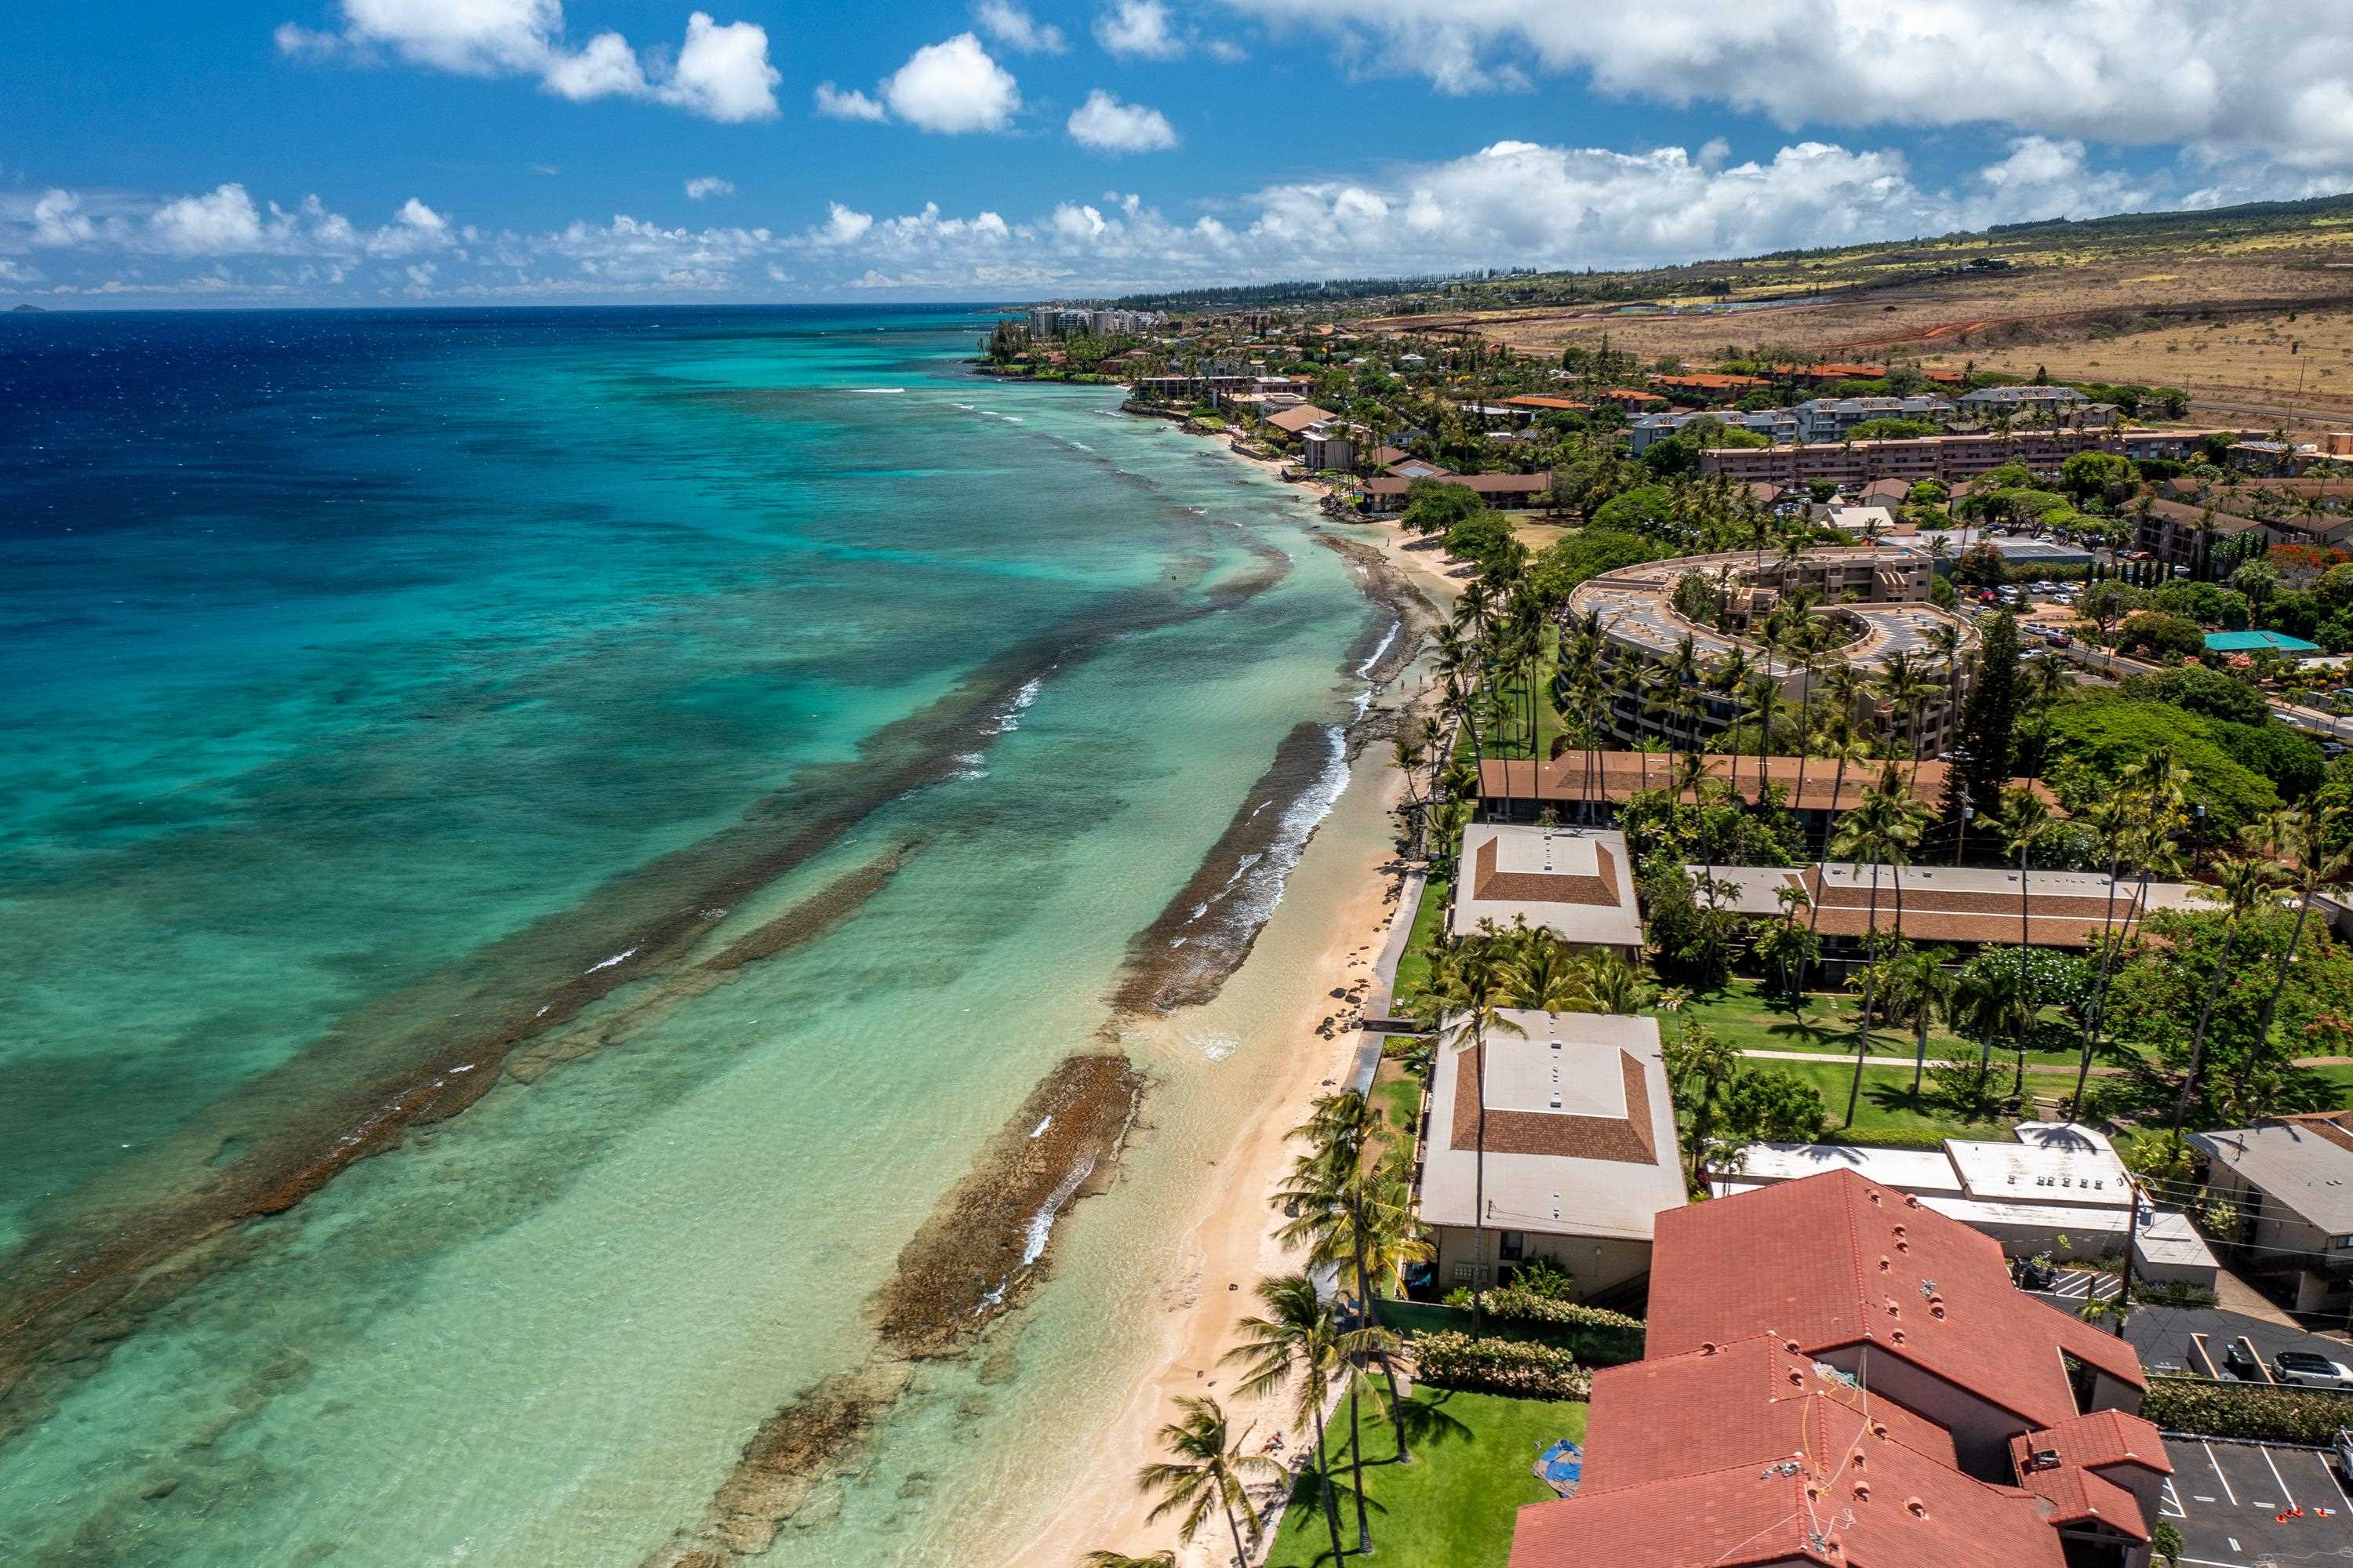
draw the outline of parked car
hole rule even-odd
[[[2271,1361],[2275,1379],[2282,1384],[2353,1390],[2353,1368],[2312,1351],[2290,1351],[2275,1353]]]
[[[2067,633],[2054,630],[2048,634],[2048,640],[2052,647],[2062,649],[2071,646],[2071,637]]]
[[[2339,1427],[2331,1445],[2331,1455],[2340,1476],[2353,1480],[2353,1430]]]

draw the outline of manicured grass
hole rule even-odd
[[[1936,1097],[1933,1081],[1926,1082],[1919,1096],[1914,1097],[1910,1066],[1866,1065],[1852,1132],[1865,1137],[1873,1133],[1935,1133],[1940,1137],[2008,1139],[2011,1123],[1968,1124],[1954,1118],[1945,1105]],[[1755,1066],[1788,1074],[1820,1091],[1829,1113],[1829,1125],[1833,1134],[1841,1128],[1854,1071],[1850,1062],[1759,1062]]]
[[[1385,1057],[1377,1071],[1372,1091],[1372,1098],[1384,1116],[1389,1130],[1386,1140],[1401,1144],[1409,1153],[1413,1146],[1422,1093],[1422,1085],[1404,1061]]]
[[[1739,1050],[1810,1051],[1852,1056],[1861,1001],[1860,991],[1810,991],[1806,1007],[1797,1014],[1768,1000],[1759,981],[1739,977],[1720,991],[1693,998],[1682,1011],[1684,1017],[1700,1022]],[[1873,1031],[1872,1056],[1911,1061],[1917,1047],[1912,1032],[1880,1029]],[[1937,1026],[1929,1030],[1927,1055],[1931,1060],[1977,1056],[1980,1046]],[[2074,1066],[2072,1052],[2030,1051],[2028,1065]],[[1997,1047],[1996,1060],[2007,1062],[2014,1059],[2010,1050]]]
[[[1430,980],[1434,951],[1443,933],[1443,927],[1451,895],[1451,880],[1433,875],[1427,881],[1410,931],[1408,947],[1398,961],[1393,991],[1392,1012],[1401,1012],[1413,995]]]
[[[1516,1509],[1555,1496],[1532,1470],[1540,1454],[1556,1439],[1584,1440],[1588,1407],[1580,1403],[1525,1400],[1451,1390],[1421,1389],[1409,1395],[1412,1464],[1398,1465],[1393,1429],[1364,1402],[1365,1490],[1377,1561],[1386,1568],[1503,1568],[1508,1560]],[[1283,1518],[1269,1560],[1270,1568],[1333,1568],[1329,1535],[1314,1482],[1303,1478]],[[1339,1481],[1347,1484],[1345,1405],[1329,1436]],[[1341,1540],[1352,1558],[1356,1540],[1354,1501],[1343,1492]]]
[[[1526,682],[1517,668],[1497,673],[1496,685],[1509,705],[1502,723],[1482,726],[1481,736],[1482,755],[1491,759],[1523,759],[1530,756],[1525,715]],[[1541,754],[1548,756],[1553,743],[1565,732],[1565,725],[1551,698],[1551,689],[1558,661],[1558,629],[1549,627],[1544,631],[1543,651],[1537,671],[1537,739]],[[1472,752],[1467,726],[1460,737],[1458,754],[1468,758]]]

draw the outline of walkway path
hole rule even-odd
[[[1738,1054],[1746,1058],[1796,1062],[1852,1061],[1851,1050],[1800,1051],[1757,1049],[1744,1049]],[[2298,1067],[2319,1067],[2353,1065],[2353,1055],[2317,1055],[2295,1058],[2292,1065]],[[2073,1064],[2027,1064],[2027,1073],[2072,1074],[2079,1069]],[[1907,1055],[1880,1055],[1868,1059],[1869,1065],[1912,1065],[1915,1059]],[[2111,1065],[2097,1065],[2090,1069],[2094,1075],[2120,1074],[2127,1070]],[[1931,1068],[1957,1065],[1953,1059],[1930,1057],[1924,1065]],[[1994,1053],[1998,1065],[2009,1065],[2001,1061],[2004,1053],[1999,1048]]]

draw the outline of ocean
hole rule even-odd
[[[1053,1490],[1057,1440],[1117,1399],[1173,1277],[1150,1197],[1201,1180],[1187,1158],[1276,1052],[1224,988],[1352,776],[1344,731],[1399,639],[1364,568],[1297,492],[1166,426],[1117,414],[1117,389],[997,386],[959,366],[991,318],[947,310],[670,309],[35,315],[0,317],[0,1533],[12,1561],[46,1564],[940,1563],[997,1561]],[[1132,1183],[1091,1201],[1081,1120],[1120,1126],[1131,1075],[1064,1085],[1062,1128],[1014,1127],[1063,1065],[1133,1058],[1153,1142]],[[890,1338],[892,1291],[955,1318],[920,1355]],[[987,1245],[918,1256],[980,1213]],[[1361,807],[1329,824],[1369,843],[1380,827]]]

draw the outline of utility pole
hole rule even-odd
[[[1961,864],[1968,823],[1975,816],[1975,807],[1965,802],[1961,808],[1960,821],[1953,863],[1957,868]]]
[[[2124,1254],[2114,1332],[2120,1339],[2125,1336],[2126,1320],[2129,1312],[2133,1262],[2137,1243],[2138,1214],[2141,1196],[2137,1180],[2127,1175],[2127,1189],[2129,1202],[2126,1244]]]

